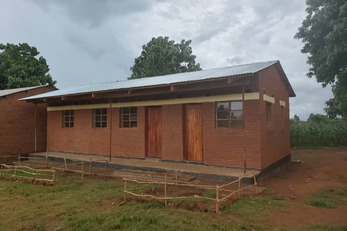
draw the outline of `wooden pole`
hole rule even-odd
[[[153,180],[154,182],[153,177],[153,176],[154,175],[150,174],[152,186],[152,192],[154,192],[154,187]]]
[[[91,157],[89,163],[89,168],[90,176],[92,176],[92,162]]]
[[[128,180],[124,179],[124,188],[123,192],[124,196],[123,194],[124,198],[124,201],[126,201],[126,197],[127,187],[127,181]]]
[[[175,182],[177,186],[178,180],[178,172],[176,167],[175,169],[176,173],[175,178]]]
[[[37,103],[35,103],[35,110],[34,114],[35,113],[34,115],[35,119],[35,124],[34,122],[35,127],[34,134],[34,151],[37,152]]]
[[[82,160],[81,167],[81,171],[82,181],[84,178],[84,163]]]
[[[246,174],[247,163],[246,158],[246,135],[247,133],[245,125],[245,97],[244,99],[245,92],[244,87],[244,83],[243,81],[242,90],[242,109],[243,125],[244,130],[243,141],[243,147],[244,151],[243,155],[244,167],[244,174]]]
[[[110,101],[110,133],[109,148],[109,160],[111,163],[112,153],[112,120],[113,122],[112,117],[112,99],[108,100]]]
[[[219,212],[219,187],[217,184],[216,189],[216,206],[215,204],[216,214],[220,213]]]
[[[247,130],[244,130],[244,137],[243,141],[244,157],[244,174],[246,174],[247,165],[247,161],[246,158],[247,160],[246,153],[246,144],[247,134]]]
[[[12,175],[14,181],[15,179],[16,181],[16,177],[17,167],[15,167],[15,171],[13,177]]]
[[[253,170],[254,184],[254,186],[256,194],[258,194],[257,182],[254,170]]]
[[[21,165],[21,155],[19,153],[18,157],[19,165]]]
[[[167,199],[166,201],[167,195],[167,175],[165,172],[165,182],[164,189],[164,193],[165,201],[164,199],[165,205],[166,208],[167,204]]]
[[[105,172],[104,176],[106,179],[107,173],[107,162],[109,161],[105,160]]]
[[[241,176],[239,176],[238,187],[238,198],[240,198],[241,182]]]
[[[53,171],[53,174],[52,179],[54,183],[55,180],[55,171]]]
[[[65,171],[66,173],[68,168],[67,167],[66,155],[65,154],[64,159]]]
[[[48,155],[46,151],[46,169],[48,166]]]

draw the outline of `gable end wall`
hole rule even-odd
[[[290,154],[290,134],[289,111],[289,95],[286,86],[275,65],[273,65],[259,72],[259,79],[261,98],[264,98],[263,93],[269,96],[274,97],[275,101],[272,105],[272,125],[268,128],[266,121],[266,101],[262,101],[259,106],[261,125],[261,168],[263,169],[275,162],[285,157]],[[285,101],[285,106],[281,110],[280,100]]]

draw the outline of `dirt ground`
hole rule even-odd
[[[284,213],[274,213],[268,219],[272,222],[274,227],[301,227],[310,224],[343,225],[347,225],[347,207],[346,203],[340,205],[336,208],[330,209],[314,207],[307,204],[307,197],[312,193],[331,188],[340,189],[347,187],[347,149],[342,149],[324,148],[322,149],[292,149],[292,160],[297,161],[290,163],[276,173],[262,180],[260,184],[265,187],[269,191],[289,199],[292,203],[293,207],[289,212]]]

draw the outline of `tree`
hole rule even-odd
[[[38,57],[39,53],[35,47],[31,47],[26,43],[20,43],[19,45],[11,44],[7,43],[6,45],[0,43],[0,89],[6,89],[44,85],[48,84],[53,87],[56,82],[52,78],[49,73],[49,67],[46,62],[46,61],[42,56]]]
[[[325,115],[318,114],[314,114],[312,112],[307,120],[307,122],[312,123],[319,124],[328,123],[330,119]]]
[[[333,118],[339,115],[346,117],[347,115],[347,32],[347,0],[306,0],[306,11],[308,14],[303,21],[301,26],[295,36],[296,39],[302,39],[304,45],[301,51],[309,54],[307,63],[312,66],[306,76],[310,77],[315,76],[317,81],[322,83],[323,87],[331,83],[334,98],[326,102],[327,106],[325,109],[328,115]]]
[[[181,43],[176,43],[172,40],[168,40],[170,38],[161,36],[153,39],[145,45],[142,46],[143,49],[140,56],[135,59],[135,63],[130,69],[132,73],[131,79],[144,77],[148,77],[175,73],[186,72],[201,70],[200,64],[195,62],[196,55],[192,55],[191,40],[186,41],[182,39]]]

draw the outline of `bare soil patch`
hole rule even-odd
[[[266,187],[267,190],[291,200],[291,208],[289,212],[285,213],[273,213],[268,219],[271,224],[275,227],[301,227],[315,224],[338,225],[347,225],[347,207],[346,203],[342,203],[338,207],[333,209],[319,208],[307,204],[308,196],[313,193],[326,189],[342,189],[347,187],[347,149],[322,148],[324,149],[292,149],[292,160],[297,161],[290,163],[278,172],[261,181],[261,185]]]

